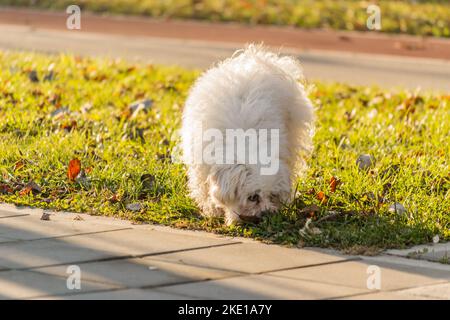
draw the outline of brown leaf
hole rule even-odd
[[[307,206],[300,210],[299,213],[301,214],[305,214],[309,217],[311,218],[315,217],[316,214],[321,211],[320,207],[314,204]]]
[[[52,93],[48,96],[47,100],[49,103],[53,105],[58,109],[61,107],[61,95],[58,93]]]
[[[77,125],[77,124],[76,120],[71,120],[73,121],[66,122],[61,125],[61,129],[64,130],[66,130],[68,132],[73,131],[71,130],[76,129]]]
[[[9,185],[5,184],[0,184],[0,194],[4,194],[13,193],[14,191]]]
[[[327,202],[327,198],[324,192],[322,191],[321,191],[317,193],[316,198],[320,201],[322,202],[320,203],[325,203]]]
[[[27,195],[31,192],[34,194],[41,193],[42,191],[41,187],[36,183],[34,181],[30,181],[25,185],[19,193],[19,195],[23,196]]]
[[[22,169],[25,165],[25,161],[24,160],[20,160],[16,162],[15,165],[15,171]]]
[[[113,194],[108,200],[109,201],[112,203],[116,203],[120,201],[120,197],[116,194]]]
[[[32,187],[27,185],[27,186],[24,187],[19,193],[20,196],[24,196],[29,194],[32,190]]]
[[[39,82],[39,78],[36,70],[32,70],[28,73],[28,77],[31,82]]]
[[[74,181],[80,172],[81,170],[81,161],[77,159],[72,159],[69,163],[69,165],[67,175],[70,181]]]
[[[340,180],[337,178],[333,176],[330,179],[330,186],[331,192],[335,193],[334,192],[336,191],[336,187],[340,184]]]
[[[44,212],[41,217],[40,220],[49,221],[50,219],[50,215],[51,214],[47,213]]]
[[[131,211],[135,212],[139,211],[143,209],[143,206],[139,203],[131,203],[127,205],[126,204],[126,209]]]

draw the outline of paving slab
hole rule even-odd
[[[40,220],[43,211],[30,208],[18,208],[10,207],[5,211],[0,204],[0,211],[5,217],[0,219],[0,298],[73,299],[182,299],[187,298],[224,299],[327,299],[338,298],[361,299],[445,299],[449,297],[450,265],[433,263],[429,261],[408,259],[408,253],[401,252],[404,256],[389,254],[373,257],[344,256],[331,250],[289,248],[259,243],[249,239],[231,238],[203,232],[195,232],[150,225],[134,225],[128,221],[63,212],[59,213],[52,212],[49,221]],[[82,292],[69,291],[66,286],[67,266],[76,263],[81,269]],[[367,268],[370,264],[381,267],[381,292],[367,289]],[[437,252],[445,246],[432,246]]]
[[[407,265],[394,264],[380,261],[376,263],[362,260],[360,261],[355,261],[339,263],[281,271],[269,273],[271,275],[285,278],[333,284],[368,290],[367,283],[369,277],[372,273],[368,273],[368,266],[375,266],[379,267],[380,273],[380,290],[394,290],[445,282],[450,280],[450,272],[443,270],[436,270],[428,268],[420,268]]]
[[[109,290],[117,287],[116,286],[86,281],[82,281],[80,290],[75,289],[71,290],[67,288],[67,273],[65,277],[59,277],[41,273],[25,271],[5,271],[0,273],[0,299],[24,299],[48,295],[63,295],[73,293],[74,290],[85,293],[88,292],[102,290]]]
[[[224,238],[205,237],[190,235],[181,235],[165,232],[142,229],[130,229],[72,236],[72,237],[37,240],[24,242],[0,243],[0,268],[19,269],[89,261],[94,261],[117,257],[131,257],[198,248],[217,245],[229,245],[237,242]]]
[[[157,289],[164,292],[175,294],[188,295],[198,298],[207,299],[228,299],[232,300],[243,299],[327,299],[350,295],[354,295],[364,293],[364,291],[359,289],[348,287],[292,279],[288,279],[264,275],[251,275],[247,276],[237,277],[195,283],[176,285]]]
[[[259,243],[242,243],[240,244],[231,246],[210,248],[199,250],[195,252],[180,252],[155,256],[154,258],[169,261],[175,261],[189,265],[194,265],[240,272],[251,273],[258,273],[272,271],[280,269],[299,267],[348,260],[349,258],[336,253],[332,254],[307,249],[289,248]]]
[[[418,297],[428,298],[431,299],[443,299],[450,300],[450,283],[442,283],[444,284],[439,284],[408,289],[406,290],[400,291],[401,294],[406,294]]]
[[[404,250],[399,250],[393,249],[394,250],[389,250],[385,253],[392,255],[406,257],[414,259],[418,259],[432,261],[448,264],[450,265],[450,243],[439,243],[437,244],[423,245],[415,246],[411,248]]]
[[[0,217],[5,214],[5,217],[11,217],[27,215],[32,215],[40,218],[44,212],[50,214],[50,221],[86,221],[95,224],[113,225],[116,226],[129,227],[133,226],[133,222],[112,217],[100,216],[91,215],[83,213],[78,213],[63,211],[58,211],[36,208],[25,206],[17,206],[12,204],[0,203]]]
[[[373,292],[375,293],[370,293],[366,294],[350,296],[338,298],[337,300],[428,300],[427,298],[405,294],[398,292]]]
[[[47,238],[71,236],[81,234],[118,230],[122,230],[127,228],[119,225],[117,226],[110,224],[102,224],[87,220],[76,220],[73,218],[63,214],[50,214],[49,219],[51,220],[41,220],[42,215],[36,214],[29,214],[31,215],[15,216],[10,217],[1,220],[0,229],[0,242],[5,242],[21,240],[26,240],[43,239]]]
[[[106,291],[91,293],[85,293],[61,296],[47,296],[39,298],[41,300],[56,300],[54,299],[63,300],[61,299],[68,300],[189,300],[193,299],[192,297],[162,292],[156,290],[144,289],[146,290],[138,289],[125,289],[123,290],[118,290]]]
[[[239,275],[235,272],[190,266],[182,264],[166,262],[149,258],[138,258],[136,259],[129,259],[99,262],[78,264],[81,271],[82,278],[82,282],[89,281],[128,288],[133,288],[154,287],[196,281],[224,278]],[[33,271],[60,277],[67,277],[67,265],[33,269]]]

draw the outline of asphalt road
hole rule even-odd
[[[0,24],[0,49],[13,50],[31,50],[40,52],[55,53],[65,52],[80,55],[90,55],[129,59],[153,63],[174,64],[190,68],[207,68],[217,61],[229,56],[243,44],[225,42],[189,40],[170,38],[164,38],[81,32],[76,30],[68,31],[63,31],[8,24]],[[376,55],[282,48],[282,52],[297,55],[302,63],[306,77],[311,80],[334,81],[344,82],[359,85],[377,85],[384,88],[403,87],[414,89],[419,88],[436,91],[445,92],[450,92],[450,60],[445,60]]]

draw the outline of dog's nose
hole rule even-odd
[[[241,215],[239,216],[242,221],[252,223],[259,223],[261,221],[261,217],[254,215]]]

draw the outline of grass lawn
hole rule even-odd
[[[450,3],[446,0],[383,0],[373,1],[351,0],[84,0],[75,2],[71,0],[37,0],[33,1],[27,0],[0,0],[0,5],[7,5],[28,6],[64,10],[70,5],[76,3],[82,8],[93,12],[143,15],[155,17],[170,18],[195,19],[217,21],[235,21],[249,23],[288,25],[304,28],[329,28],[341,30],[356,30],[367,31],[366,22],[368,15],[366,9],[370,3],[377,3],[381,8],[382,32],[395,33],[405,33],[419,35],[430,35],[440,37],[450,37]]]
[[[310,168],[305,177],[298,185],[298,195],[294,203],[275,216],[265,218],[261,224],[225,227],[221,221],[201,218],[194,203],[187,195],[185,169],[182,164],[172,163],[170,153],[178,142],[177,130],[179,126],[183,104],[189,88],[199,73],[172,67],[130,64],[120,61],[80,58],[65,55],[57,56],[0,52],[0,201],[46,208],[120,217],[140,222],[158,223],[181,228],[201,229],[232,235],[240,235],[277,243],[333,247],[359,253],[369,253],[385,248],[402,247],[431,241],[438,234],[441,240],[450,240],[450,96],[400,91],[386,91],[375,88],[315,83],[309,84],[310,96],[317,108],[318,119],[314,153],[309,161]],[[362,153],[374,157],[373,166],[365,170],[358,169],[357,160]],[[406,211],[388,209],[395,201],[405,207]],[[136,108],[132,102],[144,100],[145,108]],[[75,158],[80,161],[82,171],[77,170]],[[304,228],[308,217],[313,221]]]

